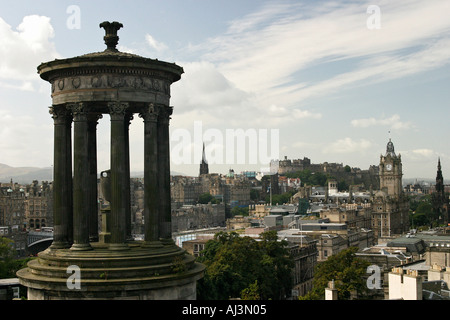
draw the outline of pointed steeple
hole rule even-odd
[[[207,163],[205,152],[205,145],[203,142],[203,148],[202,159],[202,163]]]
[[[206,159],[205,149],[205,145],[203,142],[203,150],[202,157],[202,161],[200,165],[200,175],[204,174],[208,174],[209,172],[208,163]]]
[[[441,168],[440,157],[438,159],[437,174],[436,179],[436,183],[435,187],[437,192],[442,194],[445,195],[444,188],[444,181],[442,172]]]

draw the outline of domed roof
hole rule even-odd
[[[95,70],[99,68],[109,68],[126,67],[134,69],[160,71],[170,73],[173,77],[173,81],[178,81],[184,72],[183,68],[175,64],[154,59],[144,57],[134,54],[120,51],[115,48],[119,39],[117,32],[123,25],[117,22],[105,22],[100,23],[100,27],[105,29],[106,33],[104,37],[105,43],[107,47],[104,51],[89,53],[71,58],[57,59],[48,62],[42,63],[38,66],[38,72],[43,80],[49,80],[55,72],[67,72],[68,70],[83,69],[87,72],[90,70]]]
[[[397,156],[395,155],[394,146],[390,138],[388,144],[387,142],[386,152],[386,156],[389,155],[391,155],[393,157]]]

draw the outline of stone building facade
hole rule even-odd
[[[172,208],[172,232],[179,232],[198,229],[218,227],[222,227],[225,226],[225,204],[214,204],[209,203],[209,204],[186,205],[178,208]]]
[[[218,200],[226,205],[228,209],[235,206],[247,207],[250,203],[250,196],[251,184],[248,179],[248,178],[243,175],[236,175],[231,171],[226,175],[215,173],[203,174],[198,177],[178,176],[171,176],[171,192],[172,202],[176,205],[194,205],[198,203],[199,196],[205,193],[209,193]]]
[[[21,230],[34,230],[53,225],[53,213],[51,204],[52,198],[52,184],[44,180],[41,185],[35,180],[31,185],[20,185],[11,181],[10,183],[2,183],[0,190],[0,226],[7,226],[19,228]]]

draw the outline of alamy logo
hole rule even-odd
[[[382,289],[381,282],[381,270],[379,266],[375,265],[371,265],[367,268],[366,272],[371,274],[368,278],[366,283],[368,288],[369,289],[373,290],[374,289]]]
[[[366,23],[367,27],[369,30],[380,29],[381,27],[381,11],[379,6],[375,5],[369,5],[367,9],[367,13],[372,15],[367,18]]]
[[[174,130],[171,135],[171,160],[175,165],[184,164],[197,164],[201,162],[202,158],[202,147],[204,142],[207,145],[205,153],[209,164],[270,164],[271,160],[279,158],[279,129],[256,129],[252,128],[242,129],[229,129],[221,130],[214,128],[210,128],[203,131],[203,126],[201,121],[194,121],[193,136],[189,130],[180,128]]]
[[[71,274],[68,278],[66,282],[67,288],[71,290],[75,289],[80,291],[81,287],[81,271],[79,267],[75,265],[71,265],[67,268],[66,273]]]
[[[67,7],[66,12],[66,13],[71,15],[67,18],[66,23],[67,28],[71,30],[76,29],[80,29],[81,27],[81,11],[79,6],[75,5],[71,5]]]

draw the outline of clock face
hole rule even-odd
[[[392,170],[392,164],[387,164],[386,167],[387,170],[390,171]]]

